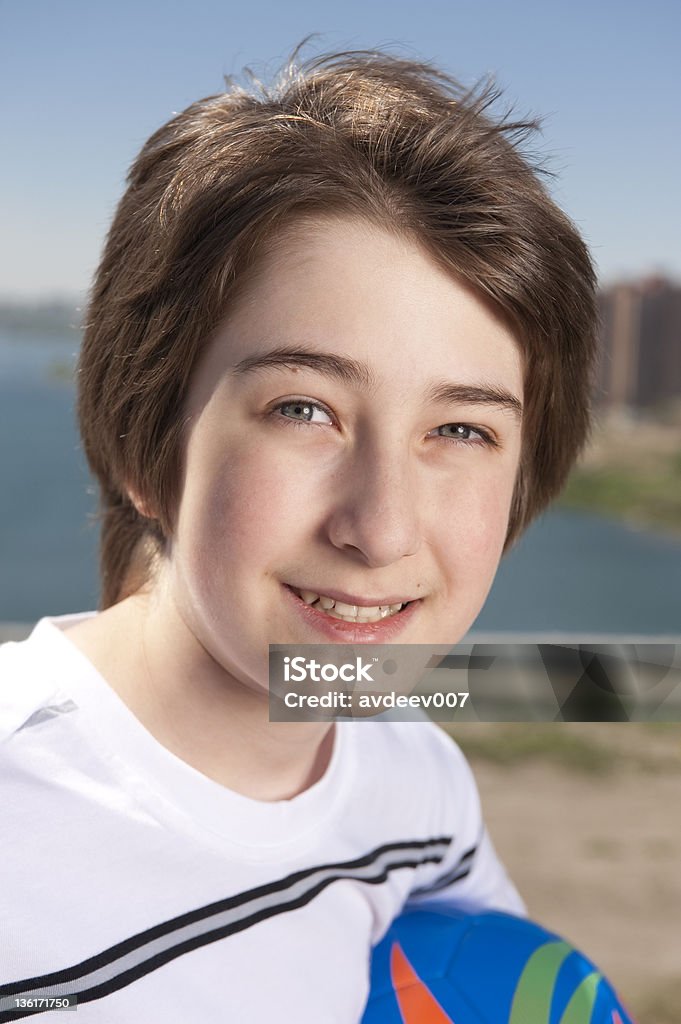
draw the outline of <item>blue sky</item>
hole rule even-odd
[[[410,0],[343,0],[342,5],[322,0],[239,0],[0,0],[0,112],[4,157],[0,164],[0,297],[78,294],[86,291],[128,166],[146,137],[176,110],[222,88],[222,74],[238,72],[246,63],[267,76],[307,33],[320,33],[305,53],[348,48],[388,47],[395,52],[432,60],[468,84],[492,71],[520,114],[537,113],[545,119],[540,151],[559,177],[551,189],[591,244],[603,281],[658,272],[681,278],[680,210],[681,134],[679,121],[681,5],[672,0],[539,2],[535,0]]]

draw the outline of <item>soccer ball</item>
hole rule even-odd
[[[370,996],[361,1024],[634,1024],[607,980],[585,956],[554,934],[531,921],[500,912],[465,914],[448,907],[440,907],[436,910],[408,910],[395,920],[381,943],[372,952]]]

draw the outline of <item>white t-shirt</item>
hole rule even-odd
[[[293,800],[259,802],[222,787],[167,750],[147,731],[62,630],[79,618],[41,619],[28,640],[0,647],[0,1007],[11,997],[78,995],[77,1024],[200,1024],[294,1022],[298,1024],[358,1024],[367,997],[369,952],[408,900],[448,899],[460,906],[500,908],[523,914],[523,904],[500,864],[483,827],[476,785],[460,749],[432,722],[338,722],[331,761],[322,779]],[[24,1018],[1,1007],[0,1022]]]

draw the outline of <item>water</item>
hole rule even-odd
[[[73,383],[63,377],[63,369],[73,365],[77,340],[12,339],[0,335],[0,470],[3,483],[0,495],[0,620],[30,622],[45,614],[61,614],[97,606],[97,533],[92,518],[97,504],[75,427]],[[558,631],[655,635],[681,633],[681,542],[635,530],[589,515],[559,510],[548,514],[532,527],[502,565],[476,629],[488,631]]]
[[[10,340],[0,337],[0,469],[2,484],[0,495],[0,620],[31,622],[43,614],[57,614],[97,605],[97,533],[90,520],[96,504],[75,424],[73,385],[55,373],[73,366],[76,344],[72,339],[63,341]]]
[[[647,532],[631,529],[598,516],[562,510],[549,512],[530,528],[513,552],[503,561],[484,609],[476,623],[476,630],[538,631],[642,635],[681,635],[681,542]]]

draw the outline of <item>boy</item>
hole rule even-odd
[[[319,58],[258,97],[237,88],[195,104],[152,135],[133,167],[93,288],[79,370],[79,416],[86,453],[102,491],[102,607],[98,614],[42,620],[28,641],[2,649],[0,703],[4,848],[1,918],[8,926],[0,969],[0,995],[20,999],[35,993],[76,996],[83,1021],[359,1021],[367,993],[368,952],[408,900],[448,899],[462,906],[524,910],[484,831],[475,785],[459,749],[431,723],[269,723],[267,693],[267,643],[384,642],[453,644],[467,631],[485,599],[502,552],[560,488],[586,436],[595,326],[594,277],[587,250],[512,143],[533,126],[488,120],[489,91],[473,96],[428,66],[363,52]]]

